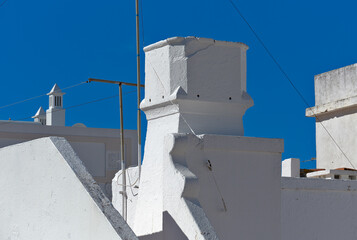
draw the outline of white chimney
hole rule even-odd
[[[49,95],[49,108],[46,112],[46,125],[53,126],[65,126],[65,109],[63,109],[63,96],[64,94],[58,86],[56,83],[51,90],[47,95]]]
[[[41,125],[46,125],[46,114],[43,108],[41,106],[36,113],[32,118],[33,118],[35,123],[36,122],[43,124]]]
[[[144,48],[146,56],[145,65],[145,98],[141,103],[141,109],[145,112],[148,122],[144,159],[141,175],[140,186],[137,205],[135,223],[132,230],[139,236],[162,230],[162,213],[164,209],[163,196],[164,148],[166,146],[165,135],[173,133],[217,134],[224,135],[244,135],[242,118],[246,110],[253,105],[253,101],[246,91],[246,51],[249,47],[242,43],[218,41],[211,39],[191,37],[174,37],[156,43]]]
[[[145,69],[146,77],[145,99],[141,102],[141,108],[146,114],[149,121],[153,117],[165,117],[174,114],[183,116],[178,118],[178,133],[190,132],[185,121],[189,124],[196,134],[206,133],[229,135],[244,135],[242,118],[246,110],[253,105],[253,101],[246,91],[246,53],[248,46],[243,43],[218,41],[212,39],[189,37],[174,37],[151,45],[144,48],[146,55]],[[162,109],[160,116],[156,114],[158,107]]]

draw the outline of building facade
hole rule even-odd
[[[71,126],[65,126],[65,109],[63,106],[63,93],[56,83],[49,94],[49,109],[45,112],[41,106],[34,116],[34,122],[6,121],[0,121],[0,148],[3,147],[44,137],[53,136],[57,136],[64,137],[71,145],[90,173],[110,198],[112,194],[111,187],[111,182],[116,172],[121,169],[120,162],[120,129],[90,128],[81,123]],[[137,136],[136,130],[124,130],[125,155],[127,166],[137,165]]]

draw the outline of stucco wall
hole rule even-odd
[[[325,239],[329,240],[336,239],[342,240],[357,239],[357,181],[332,180],[318,179],[294,178],[282,178],[282,207],[281,211],[282,215],[282,240],[318,240]]]
[[[120,168],[120,133],[118,129],[89,128],[83,127],[46,126],[38,124],[28,123],[24,122],[0,121],[0,148],[14,144],[49,136],[56,136],[65,137],[70,143],[75,151],[81,159],[90,173],[106,193],[108,197],[111,197],[111,181],[116,173]],[[137,165],[137,136],[135,130],[125,130],[125,155],[128,166]]]
[[[137,239],[134,234],[100,189],[66,140],[62,138],[44,138],[11,146],[0,149],[0,239],[23,240],[47,240],[84,239],[88,240],[107,239]]]
[[[316,146],[317,168],[330,169],[340,168],[342,167],[353,168],[357,167],[357,140],[356,135],[350,133],[357,133],[357,107],[338,111],[338,113],[334,112],[320,116],[319,119],[323,123],[323,127],[318,121],[316,124]],[[334,139],[338,144],[342,151],[335,144],[330,135],[332,135]],[[324,128],[328,129],[329,135]],[[354,166],[350,165],[350,160]],[[346,159],[345,154],[349,160]],[[345,155],[342,152],[343,151]]]
[[[140,238],[147,235],[157,237],[168,234],[174,229],[180,228],[183,234],[189,239],[204,239],[208,240],[225,239],[267,239],[276,240],[280,239],[280,225],[281,153],[283,149],[283,141],[279,139],[270,139],[217,135],[168,134],[165,139],[162,170],[156,169],[149,177],[162,179],[162,185],[153,186],[153,192],[147,193],[141,184],[145,176],[141,178],[138,195],[128,188],[128,216],[129,224]],[[121,189],[114,178],[113,185],[114,193],[113,204],[120,212],[121,208]],[[136,168],[132,168],[127,172],[135,179]],[[136,204],[141,201],[145,208],[139,212]],[[137,228],[138,221],[143,226],[146,222],[145,234],[142,228]],[[161,224],[159,231],[154,231],[150,227]],[[154,218],[152,214],[152,209],[162,216]],[[170,221],[165,219],[164,212],[168,213],[172,218]],[[148,215],[153,218],[144,222],[143,219],[149,219]],[[161,203],[159,210],[154,208]],[[183,239],[181,238],[163,238],[167,239]]]
[[[317,75],[315,77],[315,100],[316,106],[318,105],[327,103],[351,97],[356,96],[357,86],[357,80],[356,82],[357,74],[357,64],[353,64],[348,66]]]
[[[357,128],[356,124],[357,118],[357,64],[353,64],[348,66],[327,72],[315,76],[315,106],[306,110],[306,116],[316,118],[316,146],[317,168],[333,169],[343,167],[354,168],[357,166],[357,147],[356,149],[357,140],[355,136],[357,132]]]

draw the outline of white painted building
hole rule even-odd
[[[34,122],[8,121],[0,121],[0,148],[14,144],[48,136],[58,136],[66,138],[85,165],[90,173],[100,185],[107,195],[111,198],[111,182],[116,172],[121,168],[120,163],[120,133],[119,129],[87,128],[84,124],[80,123],[70,127],[65,125],[65,109],[63,104],[64,100],[64,94],[56,83],[48,94],[49,98],[49,107],[45,112],[41,106],[34,116]],[[128,166],[137,165],[137,135],[136,130],[124,130],[125,141],[125,155]]]
[[[73,143],[81,133],[81,127],[45,126],[44,110],[39,108],[34,124],[16,123],[21,129],[9,131],[11,136],[23,136],[37,128],[37,137],[47,128],[55,135],[59,135],[69,129],[73,134],[65,137],[71,144],[62,138],[45,138],[0,148],[0,192],[6,192],[0,196],[0,239],[80,239],[201,240],[265,239],[270,240],[312,240],[357,239],[357,223],[356,219],[357,191],[356,171],[349,166],[317,123],[317,165],[323,169],[309,172],[306,177],[301,177],[300,160],[292,158],[280,162],[284,144],[282,139],[274,139],[245,137],[242,118],[248,108],[253,106],[253,101],[247,92],[246,83],[246,52],[248,48],[245,44],[190,37],[185,38],[175,37],[156,43],[145,48],[146,56],[145,98],[140,105],[148,120],[147,137],[140,181],[137,166],[127,169],[127,190],[128,218],[126,223],[119,213],[122,208],[121,170],[113,178],[113,199],[111,204],[98,185],[85,168],[75,152],[80,152]],[[352,121],[354,115],[353,90],[357,75],[354,66],[317,76],[315,80],[317,107],[307,110],[307,115],[316,117],[324,123],[345,155],[354,160],[354,136],[356,132]],[[61,98],[47,114],[53,114],[62,105]],[[62,123],[51,118],[52,125]],[[343,142],[341,133],[347,135]],[[31,126],[31,131],[27,130],[26,126]],[[348,131],[340,127],[350,127]],[[333,94],[334,84],[337,90]]]
[[[283,141],[279,139],[268,139],[243,137],[243,123],[242,118],[246,110],[254,104],[246,89],[246,52],[248,48],[246,44],[220,41],[210,39],[190,37],[184,38],[177,37],[165,40],[144,48],[146,54],[145,98],[140,105],[148,118],[148,126],[144,157],[139,188],[137,192],[128,191],[128,223],[140,239],[275,239],[280,239],[280,198],[281,154],[283,150]],[[123,176],[119,173],[113,181],[113,190],[116,189],[113,198],[113,205],[121,212],[121,195],[117,194],[120,188],[114,183]],[[185,237],[175,238],[165,238],[178,228]],[[128,172],[135,174],[135,167]]]
[[[306,178],[299,178],[299,171],[296,160],[288,159],[283,161],[283,176],[288,176],[291,172],[291,178],[282,177],[282,220],[282,239],[294,240],[307,239],[357,239],[356,207],[357,203],[357,172],[354,168],[357,164],[356,135],[357,131],[356,127],[357,113],[356,103],[357,77],[357,64],[348,66],[315,76],[315,107],[306,109],[306,116],[316,118],[316,135],[317,169],[306,174]]]
[[[306,110],[306,116],[311,117],[315,117],[316,121],[316,142],[317,168],[329,169],[342,168],[357,168],[357,138],[354,136],[357,131],[357,64],[353,64],[345,67],[324,73],[315,76],[315,107]]]

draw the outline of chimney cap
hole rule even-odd
[[[232,42],[215,40],[210,38],[202,38],[191,36],[187,36],[189,37],[174,37],[163,40],[155,43],[148,46],[144,47],[144,52],[146,52],[169,45],[183,45],[191,41],[197,41],[215,44],[218,45],[226,46],[241,47],[245,48],[245,50],[249,50],[249,46],[241,42]]]
[[[46,115],[46,114],[43,108],[41,107],[43,106],[41,106],[36,113],[32,118],[45,117]]]
[[[47,95],[55,95],[60,96],[66,94],[63,92],[62,91],[56,83],[48,94],[47,92]]]

